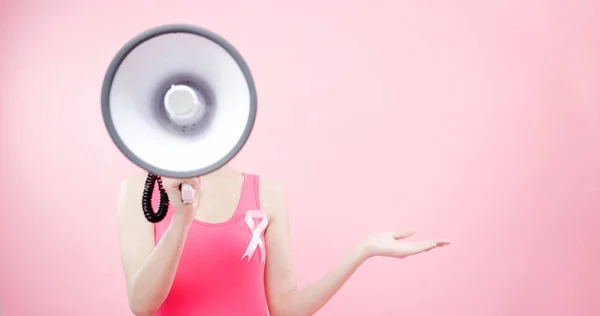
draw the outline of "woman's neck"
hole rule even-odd
[[[241,175],[241,172],[238,171],[228,165],[225,165],[220,168],[208,174],[202,176],[202,178],[207,179],[227,179],[237,177]]]

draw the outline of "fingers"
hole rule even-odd
[[[392,237],[396,239],[396,240],[405,238],[410,236],[414,234],[415,233],[414,229],[405,229],[391,234],[394,236]]]
[[[443,247],[443,246],[451,244],[451,241],[446,239],[439,239],[434,241],[437,245],[439,247]]]
[[[200,182],[199,177],[193,177],[195,178],[182,179],[182,183],[184,182],[189,184],[196,190],[198,190],[200,187]]]
[[[428,251],[433,249],[437,247],[438,246],[436,242],[432,241],[422,241],[420,242],[416,242],[414,246],[414,248],[416,252],[414,253],[418,253]]]
[[[417,254],[423,252],[429,251],[438,247],[442,247],[451,243],[450,242],[449,240],[441,239],[436,239],[438,240],[422,241],[412,242],[411,244],[413,251],[412,255],[413,254]]]

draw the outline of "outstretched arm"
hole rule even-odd
[[[408,242],[399,240],[414,234],[410,229],[402,232],[372,234],[356,247],[333,269],[318,281],[302,289],[298,289],[291,257],[289,242],[289,223],[284,194],[280,187],[272,183],[266,184],[261,183],[261,200],[262,208],[270,216],[270,223],[265,233],[267,253],[265,280],[269,308],[272,316],[305,316],[312,315],[322,308],[341,288],[364,261],[373,256],[384,256],[402,258],[443,246],[450,242],[444,240],[422,241]]]

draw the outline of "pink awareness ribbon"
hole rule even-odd
[[[244,254],[241,259],[248,257],[248,261],[250,261],[256,249],[259,248],[261,253],[261,264],[265,264],[266,254],[266,250],[265,245],[261,237],[268,224],[268,220],[263,211],[257,210],[248,210],[244,220],[247,225],[252,233],[251,239]],[[260,223],[257,226],[255,223],[255,219],[261,219]]]

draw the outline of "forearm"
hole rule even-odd
[[[175,214],[174,214],[168,228],[144,263],[134,275],[132,279],[129,291],[129,301],[132,312],[138,316],[153,315],[166,298],[171,288],[183,249],[184,244],[191,221]]]
[[[321,279],[313,284],[302,289],[296,290],[282,296],[278,301],[272,316],[307,316],[312,315],[322,308],[341,288],[349,279],[352,275],[368,257],[367,253],[360,244],[348,255],[332,270]]]

